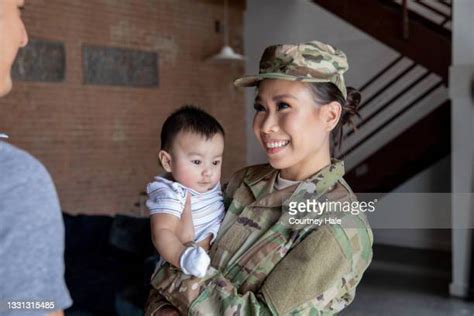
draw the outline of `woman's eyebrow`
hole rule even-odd
[[[292,98],[290,99],[299,100],[296,97],[290,94],[280,94],[282,95],[277,95],[272,98],[275,101],[287,98]]]
[[[290,94],[280,94],[282,95],[277,95],[272,97],[273,102],[274,101],[277,101],[282,99],[289,98],[296,100],[298,100],[297,97],[294,96]],[[255,98],[255,102],[262,101],[262,99],[258,94]]]

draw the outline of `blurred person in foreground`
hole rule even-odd
[[[55,316],[64,315],[63,310],[71,305],[72,301],[64,280],[64,227],[58,199],[52,179],[43,165],[28,153],[0,140],[0,311],[0,315],[42,315]],[[0,0],[0,97],[6,96],[12,88],[11,69],[19,48],[26,46],[28,41],[26,30],[21,18],[21,12],[25,4],[23,0]],[[6,138],[6,134],[1,133],[2,138]]]

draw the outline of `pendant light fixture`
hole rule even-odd
[[[244,60],[244,56],[237,53],[230,47],[229,42],[229,33],[228,10],[228,0],[224,0],[224,45],[218,54],[214,55],[207,60],[214,62],[240,61]]]

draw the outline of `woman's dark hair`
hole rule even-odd
[[[161,149],[170,152],[175,138],[181,132],[188,132],[195,133],[208,139],[212,138],[214,135],[219,133],[223,136],[225,135],[224,130],[218,121],[213,117],[198,107],[191,105],[185,105],[174,112],[166,119],[162,127],[161,134]]]
[[[358,110],[361,100],[361,94],[357,89],[350,87],[347,88],[347,98],[344,98],[342,93],[335,84],[330,82],[328,83],[308,83],[314,96],[316,103],[324,105],[334,101],[340,103],[342,107],[342,111],[340,119],[333,131],[332,136],[332,153],[335,147],[339,150],[341,146],[344,134],[343,129],[346,124],[350,124],[355,131],[355,125],[353,121],[354,116],[360,117]]]

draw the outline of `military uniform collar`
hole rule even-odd
[[[274,184],[279,170],[273,168],[268,164],[255,167],[251,169],[245,177],[244,181],[249,187],[257,201],[256,201],[255,205],[271,207],[282,205],[284,199],[297,195],[303,191],[310,193],[312,192],[321,193],[325,191],[335,184],[344,174],[344,162],[336,159],[332,159],[330,164],[319,171],[309,178],[303,181],[302,180],[295,190],[293,186],[277,192],[278,198],[272,196]]]
[[[290,200],[294,200],[297,196],[308,194],[314,198],[329,190],[341,179],[345,172],[344,169],[344,162],[336,159],[331,159],[331,163],[322,169],[311,177],[306,180],[301,182],[296,189],[289,199]]]
[[[273,168],[268,164],[263,165],[255,166],[249,169],[243,181],[248,186],[256,200],[265,195],[269,193],[273,192],[273,186],[277,176],[278,170]]]
[[[321,192],[324,191],[337,182],[345,173],[344,166],[344,162],[333,158],[330,164],[323,168],[312,176],[306,180],[302,181],[297,190],[296,191],[302,187],[301,183],[302,184],[306,184],[307,189],[309,183],[314,184],[315,191]]]
[[[244,181],[247,185],[251,186],[264,179],[264,178],[268,178],[270,176],[274,173],[278,171],[279,170],[274,169],[270,164],[262,164],[264,165],[259,165],[251,167],[251,169],[245,176]]]

